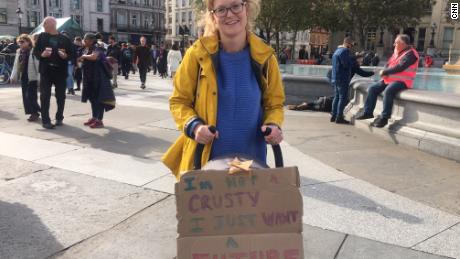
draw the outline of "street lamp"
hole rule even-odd
[[[432,31],[431,34],[430,48],[434,48],[434,39],[435,31],[437,27],[436,23],[434,21],[433,24],[431,26]]]
[[[23,13],[20,7],[19,6],[17,10],[16,11],[16,12],[18,19],[19,34],[21,34],[21,30],[22,30],[21,26],[21,22]]]

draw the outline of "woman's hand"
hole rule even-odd
[[[218,138],[218,134],[217,130],[215,134],[213,134],[209,129],[209,125],[199,125],[195,127],[194,132],[195,137],[195,141],[201,144],[207,144],[211,142],[214,138]]]
[[[275,145],[280,144],[283,140],[283,136],[282,132],[277,126],[273,125],[263,125],[261,128],[262,132],[265,132],[267,127],[271,127],[271,131],[270,135],[266,136],[265,137],[265,141],[271,145]]]

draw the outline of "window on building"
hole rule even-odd
[[[6,14],[6,8],[0,8],[0,23],[7,23],[8,20]]]
[[[132,26],[136,27],[137,25],[137,15],[132,15],[131,20],[131,22]]]
[[[150,1],[148,0],[144,0],[144,5],[149,6],[150,5]]]
[[[193,18],[193,16],[192,11],[189,11],[189,17],[188,15],[189,20],[188,18],[189,22],[192,22]]]
[[[81,9],[81,0],[72,0],[72,9],[76,9],[77,10]]]
[[[99,18],[97,20],[97,30],[98,32],[102,32],[104,31],[103,28],[103,19]]]
[[[424,49],[426,33],[426,28],[419,28],[417,46],[417,50],[419,51],[423,51]]]
[[[182,18],[182,23],[185,23],[187,14],[186,12],[182,12],[182,16],[181,14]]]
[[[149,21],[146,17],[144,20],[144,28],[147,29],[149,28]]]
[[[0,8],[0,24],[6,24],[7,22],[7,9],[5,8]]]
[[[453,42],[453,33],[454,31],[452,27],[445,27],[444,29],[442,47],[442,54],[448,54],[449,52],[450,47]]]
[[[55,12],[50,12],[49,15],[50,16],[57,18],[61,18],[62,16],[62,14],[58,12],[54,13]]]
[[[375,48],[376,34],[376,30],[375,28],[373,29],[369,29],[367,33],[367,40],[366,45],[367,49],[372,50],[376,49]]]
[[[61,7],[61,3],[60,2],[62,1],[58,0],[49,0],[49,6],[52,7]]]
[[[40,5],[39,0],[32,0],[31,3],[32,1],[32,5],[39,5],[39,3]]]
[[[425,0],[425,1],[422,6],[424,11],[424,12],[429,13],[433,12],[432,11],[432,0]]]
[[[40,19],[41,21],[40,17],[40,13],[36,11],[31,11],[29,14],[29,27],[37,27],[39,24]]]
[[[127,25],[127,21],[125,13],[117,13],[117,24],[120,25]]]
[[[182,0],[182,7],[185,7],[186,5],[186,0]]]
[[[97,10],[96,8],[97,12],[103,12],[103,1],[101,0],[97,0]]]

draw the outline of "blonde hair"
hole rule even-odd
[[[213,15],[211,11],[214,7],[214,0],[206,0],[206,9],[203,13],[201,18],[199,22],[200,27],[204,28],[203,36],[212,36],[218,32]],[[248,20],[246,27],[246,31],[252,31],[255,26],[255,21],[260,11],[260,0],[243,0],[246,4]]]
[[[28,42],[30,47],[32,48],[33,46],[33,42],[29,35],[27,34],[22,34],[18,36],[16,40],[18,43],[20,40]]]

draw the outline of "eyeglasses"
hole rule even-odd
[[[238,14],[242,12],[243,8],[246,4],[246,2],[241,2],[243,3],[233,4],[232,6],[228,7],[221,7],[211,10],[210,12],[221,18],[227,16],[229,10],[234,14]]]
[[[23,40],[17,42],[20,44],[26,43],[24,42],[26,41],[21,41]]]

